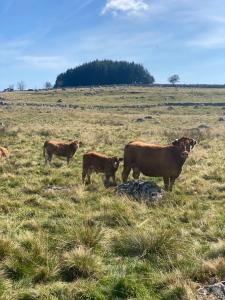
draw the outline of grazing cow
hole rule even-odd
[[[89,152],[83,155],[83,168],[82,177],[83,183],[85,183],[85,179],[87,175],[87,182],[89,185],[90,181],[90,177],[92,172],[100,173],[104,173],[105,175],[105,185],[108,186],[109,184],[110,177],[112,177],[113,183],[115,185],[116,185],[115,174],[119,166],[120,161],[124,160],[123,159],[116,156],[110,157],[106,156],[106,155],[94,152]]]
[[[8,157],[9,156],[9,152],[6,148],[2,147],[0,147],[0,157]]]
[[[133,171],[133,178],[137,180],[142,172],[145,176],[159,177],[163,177],[164,181],[165,189],[171,191],[176,178],[178,178],[182,170],[182,167],[186,160],[191,149],[193,149],[196,143],[195,139],[191,139],[186,137],[184,137],[175,140],[171,145],[164,146],[144,143],[139,141],[133,141],[129,143],[125,146],[124,153],[124,168],[122,174],[122,178],[123,182],[126,182],[132,168]]]
[[[69,164],[70,159],[71,159],[79,147],[82,143],[78,141],[66,142],[68,143],[57,141],[45,141],[44,146],[43,153],[45,160],[45,164],[48,164],[46,163],[51,162],[52,158],[53,155],[65,157],[67,158],[67,164]]]

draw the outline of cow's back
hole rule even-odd
[[[72,152],[74,152],[70,149],[70,145],[67,143],[55,141],[46,141],[44,144],[44,148],[46,149],[48,153],[53,154],[60,156],[66,156]]]
[[[108,157],[102,154],[101,154],[94,152],[88,152],[83,155],[83,168],[86,168],[94,170],[97,172],[104,172],[107,163]]]
[[[139,141],[129,142],[125,147],[124,152],[124,165],[128,165],[132,168],[136,168],[140,170],[144,175],[149,176],[166,176],[164,175],[172,176],[172,175],[176,176],[180,171],[177,167],[176,156],[175,158],[173,146],[163,146],[151,144],[147,144]],[[175,173],[177,174],[170,174]]]

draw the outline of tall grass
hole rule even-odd
[[[138,108],[137,105],[161,104],[165,102],[190,101],[212,101],[225,102],[224,90],[208,89],[173,89],[130,87],[99,87],[94,89],[84,88],[42,92],[4,93],[3,97],[9,102],[29,102],[56,104],[58,99],[62,99],[63,103],[80,105],[77,109],[67,108],[14,106],[1,108],[1,121],[6,125],[4,132],[0,132],[0,145],[9,148],[10,156],[7,160],[0,158],[0,299],[6,300],[23,299],[65,300],[76,299],[102,300],[127,299],[169,299],[199,299],[197,288],[225,278],[224,244],[225,234],[224,201],[225,197],[224,152],[225,143],[224,139],[225,129],[223,122],[217,121],[224,111],[221,107],[177,107],[170,110],[163,106],[151,108],[146,106]],[[94,173],[92,185],[84,186],[81,179],[83,153],[89,151],[96,151],[110,155],[122,156],[124,145],[128,142],[135,139],[153,143],[168,143],[181,135],[187,135],[197,139],[198,143],[185,163],[180,177],[176,180],[173,193],[166,193],[162,201],[153,205],[118,196],[113,188],[104,189],[101,175]],[[78,150],[68,167],[64,160],[54,157],[51,166],[45,166],[42,151],[43,144],[46,139],[70,140],[74,138],[81,140],[85,145]],[[121,183],[122,164],[117,173],[117,182]],[[164,184],[161,178],[153,178],[160,187]],[[93,103],[101,105],[99,109],[89,108]],[[146,180],[150,179],[141,175],[141,179]],[[143,122],[136,122],[141,117]]]

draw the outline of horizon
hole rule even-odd
[[[141,64],[155,77],[155,83],[166,84],[169,76],[177,73],[180,77],[180,84],[216,84],[223,85],[225,81],[224,69],[225,61],[223,52],[225,47],[225,30],[222,28],[225,22],[225,3],[220,0],[211,1],[173,0],[168,4],[166,0],[93,0],[79,1],[67,0],[62,2],[58,0],[45,2],[41,0],[37,2],[33,0],[21,0],[20,2],[13,0],[7,0],[0,4],[1,28],[0,43],[1,47],[0,90],[7,88],[13,84],[16,90],[18,81],[24,80],[27,89],[36,89],[43,88],[44,82],[49,81],[54,85],[57,76],[68,69],[98,59],[122,60]]]

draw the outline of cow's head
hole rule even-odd
[[[124,160],[122,159],[124,158],[119,158],[116,156],[115,156],[111,158],[111,162],[114,170],[117,171],[118,167],[119,167],[119,163]]]
[[[79,140],[75,140],[71,142],[70,145],[71,148],[76,151],[79,147],[81,142],[77,141]]]
[[[174,146],[178,148],[182,158],[185,159],[188,157],[189,152],[193,149],[197,142],[193,139],[191,138],[183,137],[179,139],[177,139],[171,143]]]

